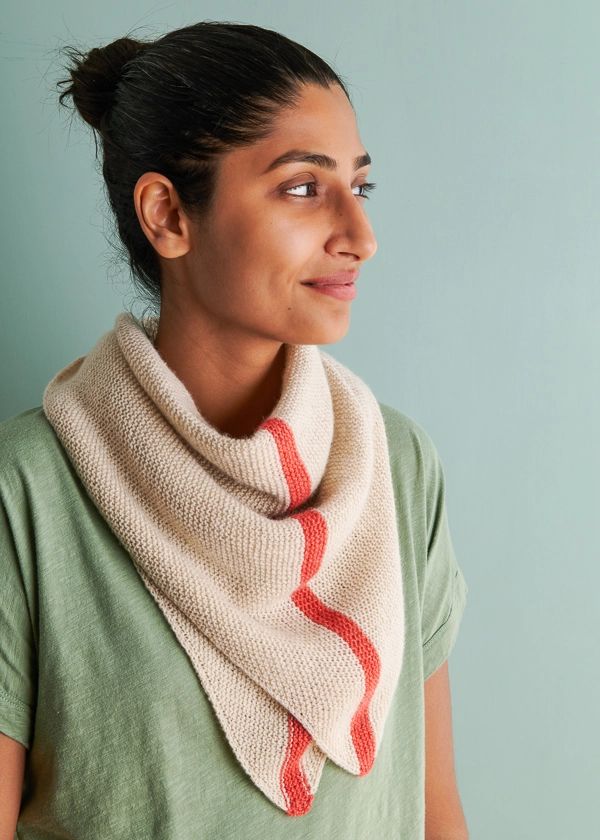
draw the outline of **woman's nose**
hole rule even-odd
[[[368,199],[357,198],[355,194],[349,192],[349,196],[342,197],[332,209],[333,215],[333,230],[328,245],[330,250],[355,254],[362,261],[366,261],[374,255],[378,246],[373,229],[365,211],[364,204]]]

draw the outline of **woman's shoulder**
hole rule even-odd
[[[391,462],[395,466],[412,462],[424,469],[428,472],[436,466],[439,456],[436,446],[429,434],[421,424],[412,417],[394,407],[378,401],[385,425]]]
[[[53,460],[61,457],[61,448],[55,433],[44,413],[42,406],[35,406],[0,422],[0,489],[9,490],[22,482],[24,476],[38,474]]]
[[[0,451],[4,457],[10,457],[11,452],[21,455],[26,455],[32,448],[36,450],[39,446],[47,446],[49,442],[55,440],[55,435],[41,405],[39,405],[12,416],[0,422]]]

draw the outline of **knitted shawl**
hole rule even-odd
[[[217,430],[200,413],[187,389],[154,348],[159,320],[120,312],[112,330],[104,334],[87,355],[78,358],[56,374],[43,391],[43,410],[93,502],[130,556],[140,576],[190,660],[236,759],[258,789],[289,816],[309,812],[327,758],[349,773],[364,777],[373,767],[402,666],[404,647],[404,604],[394,495],[384,422],[376,397],[359,377],[316,345],[287,345],[281,395],[273,411],[248,438],[234,438]]]

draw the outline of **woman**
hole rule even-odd
[[[155,312],[147,318],[123,312],[87,355],[72,362],[48,382],[41,405],[0,424],[2,577],[7,583],[0,607],[0,747],[4,788],[1,837],[42,838],[376,838],[468,837],[454,773],[447,661],[465,605],[466,586],[452,549],[445,507],[443,469],[433,442],[415,420],[377,401],[364,381],[318,347],[345,336],[360,269],[378,247],[365,211],[370,159],[359,138],[355,115],[343,82],[322,59],[281,35],[255,26],[202,21],[147,44],[125,38],[84,55],[74,52],[67,94],[101,138],[106,187],[134,277]]]

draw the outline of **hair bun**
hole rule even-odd
[[[60,83],[70,85],[59,97],[61,104],[66,95],[71,95],[75,106],[84,120],[97,130],[101,129],[103,118],[113,104],[115,91],[125,64],[146,48],[146,43],[123,37],[103,47],[93,48],[86,53],[70,47],[66,50],[72,60],[71,66],[67,68],[71,78]]]

